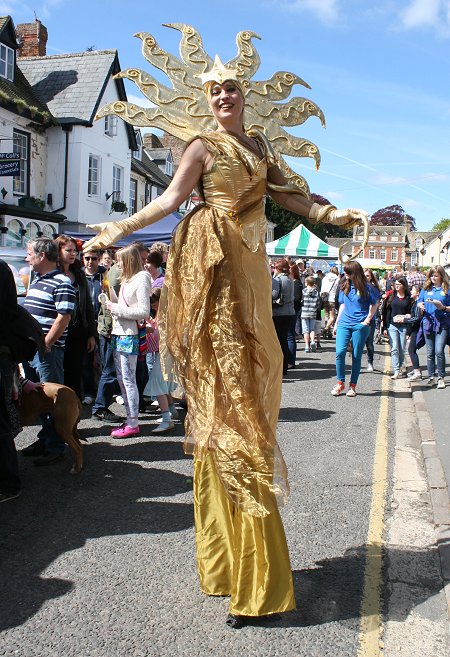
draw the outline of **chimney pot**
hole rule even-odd
[[[39,57],[46,56],[46,46],[48,38],[48,33],[46,27],[37,19],[33,22],[16,25],[16,33],[18,41],[21,45],[17,54],[19,58],[30,57]]]

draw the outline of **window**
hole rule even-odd
[[[386,258],[386,249],[380,249],[380,258],[381,260],[385,260]]]
[[[369,252],[369,258],[371,259],[375,259],[375,251],[374,249],[370,249]]]
[[[422,247],[423,241],[423,239],[419,237],[420,238],[416,238],[415,243],[416,248],[418,248]]]
[[[35,239],[38,237],[38,233],[42,231],[40,231],[40,225],[35,222],[31,222],[26,226],[27,232],[27,237],[31,240]]]
[[[92,154],[90,154],[89,157],[88,180],[88,196],[99,196],[100,192],[100,157]]]
[[[118,201],[122,200],[122,189],[123,171],[122,167],[116,166],[118,165],[113,165],[113,201]]]
[[[412,252],[411,255],[411,265],[416,265],[418,261],[417,254],[416,252]]]
[[[133,157],[139,160],[142,160],[142,149],[143,145],[141,133],[138,129],[135,133],[137,145],[138,146],[137,150],[132,153]]]
[[[13,178],[13,190],[14,194],[23,195],[27,195],[29,188],[29,134],[17,130],[13,130],[13,151],[19,153],[20,157],[20,175]]]
[[[130,183],[130,196],[129,209],[130,215],[135,213],[137,210],[136,202],[137,196],[137,180],[131,178]]]
[[[394,248],[391,251],[391,261],[398,261],[398,250]]]
[[[391,241],[398,241],[399,237],[398,233],[395,233],[391,235]]]
[[[118,120],[117,116],[113,115],[105,116],[104,133],[109,136],[112,137],[117,135],[117,130]]]
[[[23,235],[22,231],[24,230],[23,224],[17,219],[13,219],[7,224],[8,230],[6,237],[6,247],[21,247]]]
[[[10,48],[4,45],[5,44],[0,44],[0,76],[8,80],[13,81],[14,79],[14,51]]]
[[[173,176],[173,160],[170,150],[165,163],[164,173],[169,176]]]
[[[151,184],[147,182],[146,181],[145,188],[145,205],[147,205],[151,200]]]

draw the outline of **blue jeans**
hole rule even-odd
[[[288,337],[287,335],[288,343],[288,350],[289,354],[288,359],[288,364],[295,365],[296,357],[296,351],[297,347],[295,338],[296,332],[297,315],[293,315],[291,318],[288,330]]]
[[[445,377],[445,347],[447,339],[447,329],[445,328],[438,333],[431,332],[429,336],[425,335],[426,346],[427,350],[427,362],[428,376],[430,377],[435,376],[436,370],[436,365],[437,363],[438,376],[441,378]]]
[[[407,325],[403,325],[397,326],[391,323],[388,328],[388,332],[390,345],[392,366],[395,374],[399,372],[404,362],[407,332],[406,334]]]
[[[349,327],[343,327],[338,324],[336,335],[336,366],[337,380],[345,383],[345,361],[348,344],[352,339],[352,363],[350,383],[356,385],[360,372],[363,349],[369,333],[369,326],[359,323]]]
[[[24,368],[26,377],[34,381],[59,383],[64,384],[64,348],[54,347],[48,352],[46,352],[42,360],[37,353],[31,362],[24,364]],[[38,439],[42,442],[46,451],[51,453],[62,454],[65,450],[65,443],[55,430],[52,414],[44,413],[40,416],[42,428],[37,435]]]
[[[111,339],[99,334],[99,350],[102,367],[102,372],[99,380],[97,394],[92,410],[93,415],[97,410],[107,410],[111,404],[114,394],[118,393],[119,389],[119,385],[117,379],[112,346],[111,345]]]
[[[376,326],[375,322],[371,322],[367,339],[365,345],[367,349],[367,354],[368,362],[373,366],[374,356],[374,338]]]

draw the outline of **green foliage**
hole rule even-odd
[[[351,237],[352,231],[345,230],[339,227],[328,224],[322,224],[314,225],[305,217],[294,213],[285,209],[268,196],[265,210],[267,219],[273,222],[276,226],[274,230],[274,238],[277,239],[285,235],[290,232],[300,224],[302,224],[323,241],[328,237]],[[329,204],[329,201],[317,195],[312,194],[310,199],[321,204]]]
[[[432,228],[432,230],[439,231],[443,231],[450,226],[450,218],[442,218],[440,221],[435,224]]]

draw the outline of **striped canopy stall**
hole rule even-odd
[[[296,228],[286,235],[272,242],[266,244],[266,251],[269,256],[294,256],[321,259],[330,259],[337,260],[339,256],[339,249],[328,244],[320,239],[307,229],[304,225],[300,224]]]

